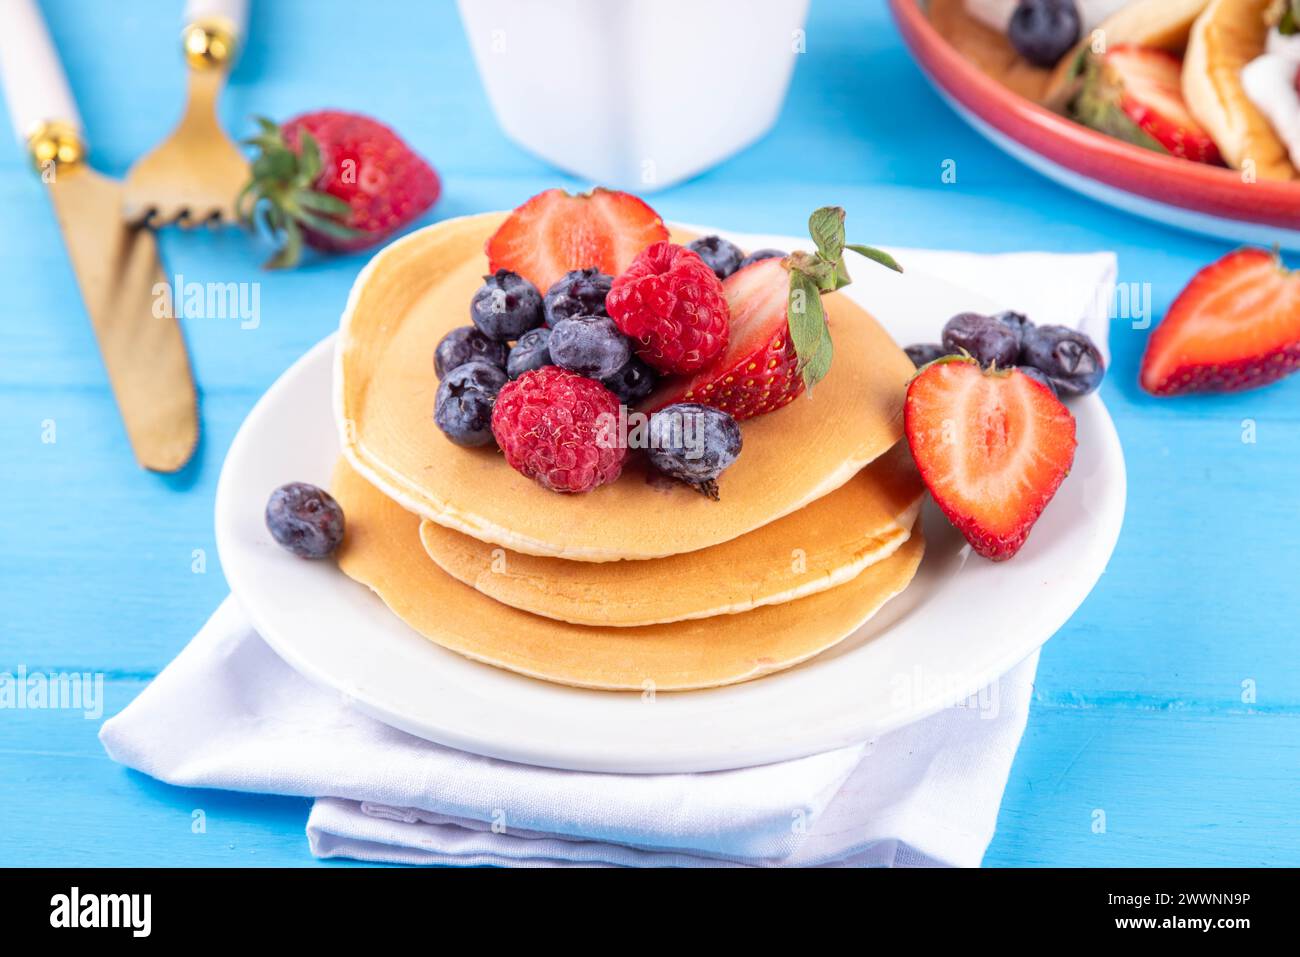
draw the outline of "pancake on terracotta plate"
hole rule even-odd
[[[742,423],[744,452],[719,480],[720,502],[714,502],[681,484],[651,481],[643,464],[633,460],[619,480],[579,496],[557,495],[511,469],[496,449],[456,447],[432,424],[438,382],[431,366],[435,345],[448,330],[469,323],[469,302],[487,269],[483,243],[508,214],[493,213],[441,222],[394,242],[377,255],[356,280],[341,324],[335,372],[335,410],[345,457],[360,473],[407,509],[443,526],[520,553],[592,562],[656,558],[697,550],[728,541],[778,519],[835,490],[901,439],[904,387],[915,370],[912,363],[874,319],[841,293],[824,297],[835,342],[835,360],[826,379],[786,408]],[[690,238],[675,231],[675,242]]]
[[[854,632],[912,580],[925,548],[919,526],[892,556],[871,566],[847,583],[799,600],[720,617],[631,628],[590,627],[551,620],[503,604],[450,577],[428,558],[419,540],[420,519],[373,487],[344,461],[337,467],[331,489],[347,515],[346,537],[336,556],[343,573],[371,588],[401,620],[434,643],[469,658],[536,678],[579,687],[607,690],[686,690],[732,684],[788,668],[826,650]]]
[[[901,442],[836,491],[783,518],[724,543],[704,549],[646,561],[594,563],[525,555],[483,542],[426,520],[421,524],[420,535],[426,552],[446,573],[505,604],[549,618],[580,624],[628,627],[739,613],[757,607],[791,601],[843,584],[877,562],[887,559],[908,539],[921,504],[923,487],[905,442]]]

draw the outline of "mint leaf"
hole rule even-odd
[[[839,259],[845,244],[845,210],[841,207],[828,206],[817,209],[809,218],[809,232],[815,243],[819,253],[824,259],[832,261]]]
[[[902,273],[903,269],[891,255],[879,249],[859,244],[848,244],[844,247],[897,272]]]

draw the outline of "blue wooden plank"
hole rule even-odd
[[[1300,863],[1294,796],[1300,693],[1293,638],[1300,605],[1292,568],[1300,481],[1300,379],[1237,397],[1176,401],[1150,399],[1135,384],[1148,329],[1119,318],[1112,325],[1113,367],[1103,391],[1124,442],[1131,489],[1124,535],[1100,586],[1043,652],[1033,712],[988,859],[989,864]],[[220,318],[185,322],[203,397],[204,437],[200,459],[176,479],[145,475],[133,467],[46,200],[14,144],[0,140],[0,668],[91,669],[109,674],[110,712],[124,703],[181,648],[225,592],[212,540],[212,500],[220,464],[242,417],[279,373],[333,327],[364,254],[313,263],[295,274],[269,275],[257,268],[266,251],[234,234],[164,234],[163,249],[170,271],[198,280],[258,282],[261,318],[254,330]],[[799,233],[811,208],[831,201],[848,207],[853,236],[871,242],[991,251],[1115,249],[1121,280],[1149,290],[1157,316],[1196,269],[1226,251],[1228,244],[1181,234],[1090,203],[1013,163],[958,121],[912,65],[881,5],[816,2],[789,99],[773,134],[723,165],[652,199],[664,216],[754,231]],[[402,30],[341,0],[256,2],[249,46],[222,106],[232,125],[255,112],[279,117],[328,104],[363,110],[388,121],[439,166],[447,192],[431,219],[507,207],[550,185],[582,186],[511,145],[494,124],[452,4],[395,3]],[[94,737],[97,723],[56,712],[0,714],[0,863],[307,863],[304,801],[186,791],[160,785],[108,763]],[[42,0],[81,106],[98,164],[118,173],[169,129],[183,94],[183,75],[170,61],[180,4],[140,0],[127,11],[79,0]],[[189,834],[189,812],[200,805],[210,811],[207,835]],[[1106,834],[1091,832],[1094,809],[1107,812]],[[206,551],[207,573],[191,572],[194,549]],[[939,178],[945,160],[956,161],[956,183]],[[43,423],[53,419],[58,442],[41,442]]]

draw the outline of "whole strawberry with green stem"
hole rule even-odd
[[[284,238],[282,248],[266,264],[268,268],[290,268],[299,262],[304,244],[325,252],[353,251],[373,246],[426,212],[437,200],[441,187],[437,172],[388,127],[366,116],[331,109],[298,115],[281,125],[258,117],[259,133],[246,141],[259,151],[252,162],[251,179],[239,196],[238,209],[245,222],[251,222],[255,212],[262,209],[269,227]]]

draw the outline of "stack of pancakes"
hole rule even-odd
[[[346,512],[347,534],[337,556],[344,573],[369,587],[409,626],[444,648],[529,676],[587,688],[681,690],[735,683],[792,666],[848,637],[911,581],[925,548],[917,520],[923,489],[902,436],[902,401],[913,364],[871,317],[841,294],[826,297],[837,356],[827,379],[783,410],[742,422],[744,451],[719,480],[720,502],[654,473],[633,453],[620,480],[583,495],[557,495],[512,470],[496,449],[456,447],[433,425],[435,345],[450,329],[467,324],[469,303],[487,268],[482,244],[506,213],[447,220],[385,248],[358,278],[342,322],[335,375],[335,409],[344,451],[331,488]]]

